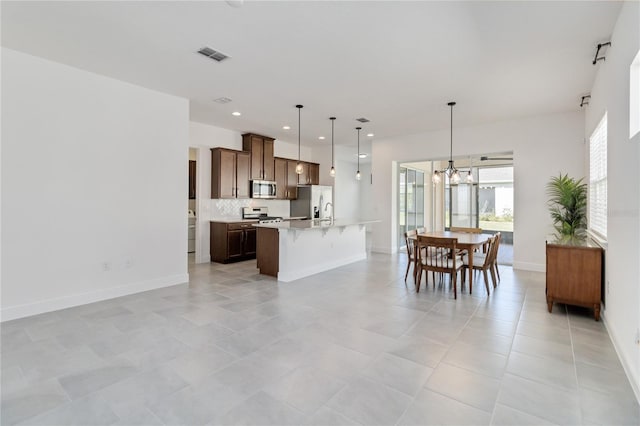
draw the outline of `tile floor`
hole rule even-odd
[[[553,314],[546,313],[543,274],[501,269],[502,283],[487,299],[479,277],[476,294],[463,293],[454,301],[448,285],[415,292],[403,279],[406,257],[375,254],[364,261],[284,285],[257,274],[254,261],[230,265],[210,264],[190,265],[191,283],[9,322],[2,324],[2,424],[66,425],[287,424],[347,425],[490,424],[640,424],[639,407],[604,327],[583,310],[556,305]]]

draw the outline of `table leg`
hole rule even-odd
[[[417,253],[418,255],[418,247],[417,243],[414,243],[414,248],[413,246],[414,253],[413,257],[414,267],[413,276],[414,274],[414,284],[417,284],[418,270]]]
[[[473,257],[474,259],[473,252],[473,248],[472,248],[467,249],[467,250],[469,258],[468,266],[469,272],[469,293],[472,294],[473,282],[474,273],[473,266]]]

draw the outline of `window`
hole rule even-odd
[[[607,233],[607,115],[606,113],[591,136],[589,142],[589,200],[588,217],[589,229],[598,236],[606,239]]]

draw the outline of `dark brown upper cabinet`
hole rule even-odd
[[[238,151],[222,148],[212,148],[212,155],[211,192],[211,198],[217,199],[222,198],[250,198],[250,155],[248,152]]]
[[[264,136],[249,133],[243,135],[243,150],[250,152],[251,159],[250,164],[250,180],[264,180],[275,181],[274,164],[274,139]]]
[[[189,199],[195,199],[196,197],[196,161],[192,160],[189,160],[189,176],[188,174],[189,182],[188,195]]]

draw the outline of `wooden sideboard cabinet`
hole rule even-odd
[[[594,241],[590,239],[566,242],[551,238],[546,242],[546,295],[548,311],[552,312],[553,303],[556,302],[592,308],[594,312],[594,317],[597,322],[600,318],[601,298],[601,291],[603,272],[603,249]]]

